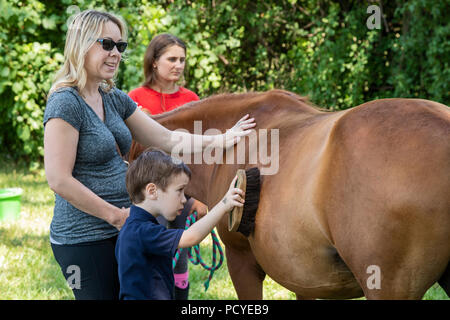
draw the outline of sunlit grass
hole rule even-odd
[[[19,220],[8,220],[0,222],[0,299],[73,299],[73,294],[68,287],[56,262],[53,257],[49,241],[49,227],[52,215],[53,203],[53,194],[49,188],[42,173],[27,173],[23,170],[17,170],[13,167],[4,164],[0,173],[0,188],[18,187],[23,189],[21,213]]]

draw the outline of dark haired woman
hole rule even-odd
[[[162,34],[153,38],[146,50],[144,61],[144,70],[145,80],[142,86],[129,92],[129,96],[140,106],[144,109],[148,111],[153,115],[172,110],[182,105],[191,101],[199,100],[198,96],[193,92],[177,84],[182,77],[184,72],[186,60],[186,45],[178,38],[169,34]]]
[[[144,59],[144,72],[145,80],[142,86],[129,92],[129,96],[140,106],[146,111],[153,115],[172,110],[184,104],[192,101],[199,100],[198,96],[193,92],[177,84],[183,75],[186,61],[186,46],[183,41],[171,34],[161,34],[154,37],[147,48]],[[174,296],[176,300],[187,300],[189,291],[189,280],[187,250],[184,250],[180,256],[174,271],[175,285],[175,294]],[[197,200],[191,198],[186,204],[183,214],[177,217],[174,221],[170,222],[166,221],[163,217],[159,217],[159,222],[171,229],[184,229],[188,215],[194,211],[197,211],[200,217],[205,215],[207,211],[207,206]],[[131,150],[144,149],[133,140]]]

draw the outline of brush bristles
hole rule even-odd
[[[255,220],[256,212],[258,207],[260,195],[260,173],[259,168],[255,167],[250,169],[246,170],[246,175],[247,183],[245,193],[245,203],[243,209],[242,217],[239,226],[237,230],[247,237],[254,231],[255,224]]]

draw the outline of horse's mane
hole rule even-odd
[[[192,101],[170,111],[163,113],[164,114],[153,115],[152,118],[156,120],[164,118],[172,115],[187,109],[190,109],[204,104],[208,104],[212,102],[223,101],[227,101],[227,104],[237,100],[241,101],[245,99],[249,99],[263,95],[276,95],[287,96],[294,100],[297,100],[299,108],[305,107],[313,109],[319,111],[329,111],[319,107],[312,103],[307,96],[300,96],[295,93],[283,90],[277,89],[268,91],[264,92],[256,92],[234,93],[222,93],[210,96],[201,100]]]

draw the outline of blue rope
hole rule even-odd
[[[200,264],[202,267],[210,272],[208,278],[204,284],[205,288],[205,292],[208,290],[210,281],[211,281],[215,271],[219,269],[223,265],[224,256],[222,248],[219,240],[214,230],[212,230],[211,234],[213,242],[212,255],[212,262],[211,267],[207,265],[202,258],[199,244],[193,247],[195,254],[195,258],[193,257],[192,252],[192,248],[188,248],[188,257],[191,263],[195,265]],[[197,221],[198,215],[196,211],[187,218],[186,222],[185,229],[188,229],[191,225]],[[180,254],[184,249],[180,248],[182,249],[178,249],[173,259],[173,269],[175,267],[179,258]],[[217,263],[217,257],[216,259],[217,251],[219,254],[219,260]]]

